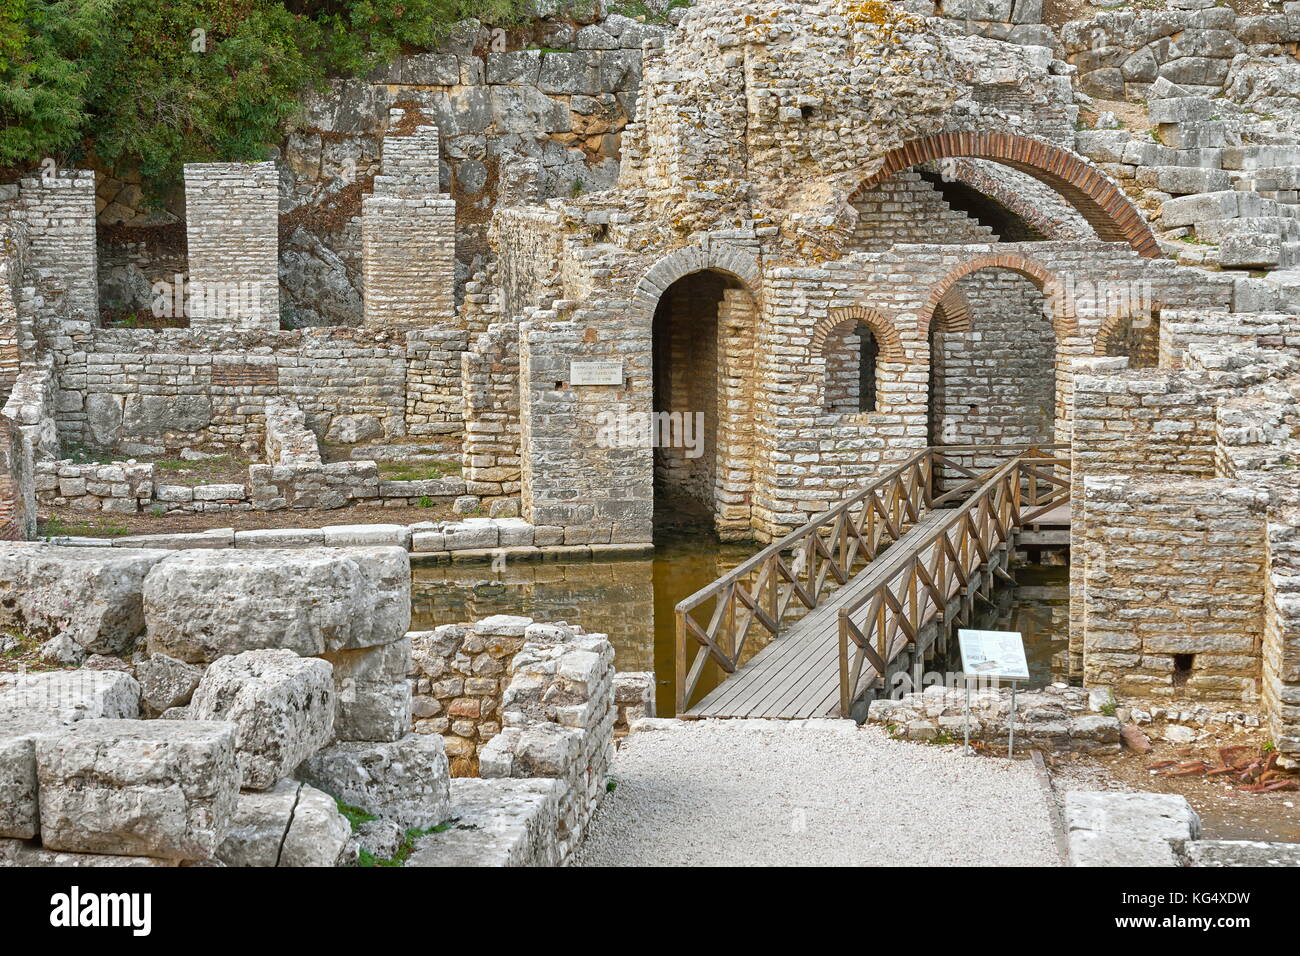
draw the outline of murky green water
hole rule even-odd
[[[607,633],[615,649],[619,671],[653,671],[657,676],[657,709],[662,716],[674,713],[674,684],[675,604],[720,577],[759,549],[758,544],[724,544],[706,531],[674,531],[662,535],[653,557],[605,561],[545,562],[518,562],[494,572],[489,564],[418,567],[413,570],[413,627],[427,628],[442,624],[470,621],[498,613],[518,614],[549,622],[564,621],[579,624],[590,631]]]
[[[417,567],[413,573],[413,626],[420,628],[470,621],[498,613],[518,614],[549,622],[566,621],[609,635],[620,671],[651,671],[656,674],[658,714],[666,716],[674,713],[675,604],[741,563],[759,548],[758,544],[723,544],[706,531],[675,530],[662,534],[654,557],[610,561],[518,562],[496,572],[487,564]],[[1033,566],[1015,571],[1023,587],[999,589],[996,607],[982,609],[975,626],[988,629],[1021,631],[1025,636],[1033,687],[1063,679],[1068,625],[1068,570]]]

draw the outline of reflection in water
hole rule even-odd
[[[1019,632],[1023,635],[1030,678],[1027,687],[1035,690],[1054,682],[1066,682],[1068,678],[1069,567],[1029,565],[1015,568],[1013,573],[1018,585],[1014,587],[1000,587],[995,590],[993,606],[978,604],[972,625],[974,629]],[[954,656],[952,671],[960,670],[960,657],[955,640],[950,653]]]
[[[616,651],[616,663],[619,671],[652,671],[656,674],[658,714],[669,717],[674,711],[675,605],[740,563],[758,549],[758,545],[722,543],[706,531],[682,529],[660,533],[654,558],[605,561],[549,562],[517,562],[496,573],[489,564],[456,564],[418,567],[413,570],[413,629],[477,620],[493,614],[517,614],[548,622],[564,621],[607,634]],[[998,589],[995,607],[983,607],[973,626],[984,629],[1021,631],[1025,637],[1033,687],[1063,679],[1068,629],[1068,569],[1034,566],[1015,570],[1022,587]],[[761,646],[760,627],[753,634],[754,648]]]
[[[517,562],[496,573],[489,564],[456,564],[413,568],[413,629],[427,629],[441,624],[468,622],[494,614],[517,614],[548,622],[564,621],[607,634],[616,651],[616,665],[620,671],[653,671],[657,676],[657,713],[670,716],[674,709],[675,604],[730,570],[758,549],[758,545],[721,543],[707,531],[669,531],[660,535],[653,558],[605,561],[547,562]]]

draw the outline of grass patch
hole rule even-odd
[[[460,474],[460,463],[450,461],[437,461],[426,464],[409,464],[393,462],[379,464],[378,468],[380,477],[387,480],[402,481],[416,481],[442,478]]]
[[[379,817],[359,807],[347,804],[336,798],[336,805],[339,811],[348,821],[354,834],[362,823],[374,821]]]
[[[406,829],[403,840],[396,853],[390,858],[379,858],[363,848],[358,856],[358,867],[402,867],[413,851],[416,842],[422,838],[434,833],[444,832],[452,829],[469,830],[479,829],[475,825],[458,825],[456,818],[426,829]]]
[[[130,534],[130,529],[124,526],[103,523],[98,521],[90,520],[79,522],[67,522],[57,517],[52,517],[37,526],[39,535],[46,537],[118,537]]]
[[[1100,705],[1099,711],[1103,716],[1112,717],[1116,716],[1118,704],[1112,692],[1106,702]]]
[[[20,646],[3,653],[2,657],[18,657],[36,652],[43,641],[19,631],[6,630],[2,632],[5,637],[16,639]]]

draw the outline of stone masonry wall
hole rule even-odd
[[[193,327],[279,329],[280,323],[278,268],[278,173],[274,162],[185,164],[187,235],[190,294],[188,309]]]
[[[86,171],[70,172],[22,180],[20,198],[22,215],[27,225],[29,248],[28,279],[42,299],[48,314],[63,314],[85,321],[98,322],[97,255],[95,241],[95,199],[93,174]]]
[[[449,195],[439,192],[439,129],[402,110],[392,110],[389,133],[384,137],[383,174],[374,177],[374,191],[362,202],[362,255],[366,325],[423,328],[455,320],[454,269],[455,247],[455,204]]]
[[[1224,479],[1157,481],[1105,476],[1085,479],[1083,501],[1088,520],[1083,532],[1087,557],[1084,574],[1087,624],[1083,679],[1088,686],[1112,686],[1117,692],[1142,697],[1176,696],[1252,702],[1257,699],[1264,620],[1264,572],[1267,559],[1266,518],[1268,494]]]

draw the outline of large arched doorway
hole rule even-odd
[[[734,276],[715,270],[703,270],[678,278],[663,293],[654,312],[652,331],[654,446],[654,492],[658,527],[675,527],[687,523],[712,525],[724,540],[751,537],[750,512],[753,471],[753,351],[755,308],[747,288]]]
[[[1037,283],[1015,270],[985,266],[962,277],[950,290],[946,302],[960,301],[965,313],[956,317],[942,304],[936,308],[930,328],[930,365],[929,438],[932,445],[1024,445],[1053,443],[1058,424],[1058,343],[1048,299]]]

